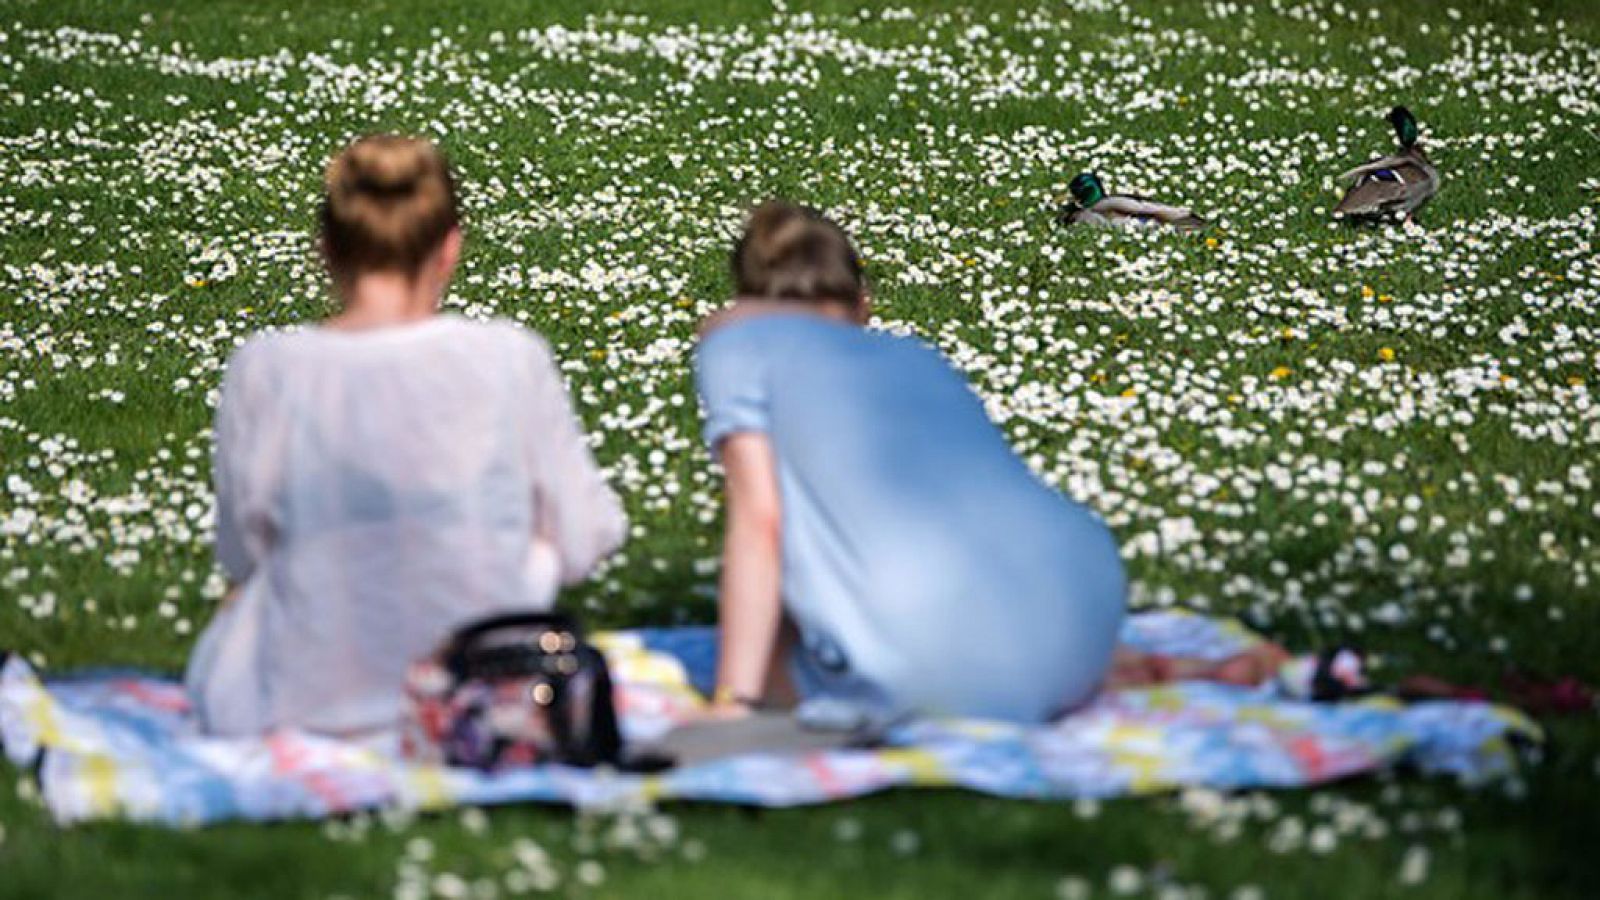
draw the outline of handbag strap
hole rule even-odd
[[[495,615],[472,623],[457,631],[450,640],[443,654],[443,660],[447,668],[458,677],[462,674],[478,643],[490,634],[504,629],[517,628],[547,632],[568,632],[577,642],[582,643],[582,632],[575,619],[562,611],[544,612],[518,612]],[[491,659],[497,655],[492,651],[485,655]]]

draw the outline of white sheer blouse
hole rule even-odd
[[[462,623],[497,611],[549,608],[559,585],[579,582],[624,540],[627,520],[590,454],[550,351],[541,338],[515,325],[437,316],[418,323],[360,332],[315,329],[253,338],[229,360],[216,420],[216,553],[228,577],[241,591],[209,624],[190,660],[187,680],[205,728],[215,734],[252,734],[286,726],[333,734],[376,735],[393,728],[402,712],[404,670]]]

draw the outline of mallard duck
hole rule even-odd
[[[1417,210],[1431,199],[1439,188],[1439,174],[1418,143],[1418,125],[1413,115],[1404,106],[1396,106],[1387,116],[1394,128],[1401,148],[1399,153],[1364,164],[1339,176],[1341,181],[1355,181],[1332,212],[1335,217],[1371,220],[1402,214],[1409,222]]]
[[[1186,208],[1173,206],[1133,195],[1108,194],[1098,176],[1091,172],[1084,172],[1075,177],[1068,185],[1074,200],[1058,214],[1058,221],[1064,224],[1080,224],[1098,227],[1148,228],[1166,226],[1183,231],[1194,231],[1205,227],[1206,222]]]

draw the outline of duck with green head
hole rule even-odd
[[[1411,112],[1403,106],[1396,106],[1387,117],[1394,128],[1400,147],[1399,153],[1366,163],[1341,175],[1339,180],[1354,182],[1333,211],[1334,217],[1370,221],[1392,217],[1412,220],[1416,211],[1437,193],[1440,183],[1439,174],[1420,146],[1418,124]]]
[[[1074,199],[1058,214],[1058,221],[1067,225],[1079,224],[1094,227],[1148,228],[1159,227],[1172,227],[1182,231],[1194,231],[1205,227],[1206,222],[1186,208],[1169,205],[1134,195],[1108,194],[1098,176],[1091,172],[1084,172],[1075,177],[1068,186]]]

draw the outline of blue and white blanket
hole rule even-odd
[[[598,805],[640,798],[678,798],[776,807],[836,801],[898,786],[955,786],[1002,796],[1037,798],[1110,797],[1198,785],[1223,789],[1307,786],[1402,763],[1475,781],[1505,775],[1515,766],[1512,739],[1539,739],[1538,727],[1515,710],[1478,702],[1432,702],[1407,705],[1379,696],[1338,704],[1316,704],[1287,698],[1274,688],[1246,689],[1201,682],[1107,692],[1062,720],[1032,729],[979,721],[918,721],[895,730],[889,746],[875,749],[744,755],[647,775],[549,766],[494,774],[409,763],[357,745],[289,730],[254,739],[218,739],[198,733],[182,685],[168,679],[122,673],[43,679],[18,656],[0,666],[0,740],[13,764],[36,767],[43,801],[59,823],[120,817],[182,826],[227,820],[319,817],[389,805],[428,809],[467,804],[546,802]],[[624,733],[634,739],[654,738],[701,709],[715,658],[715,636],[708,628],[615,631],[596,637],[613,666]],[[1122,639],[1138,649],[1187,656],[1225,658],[1259,639],[1236,623],[1178,611],[1131,616]]]

